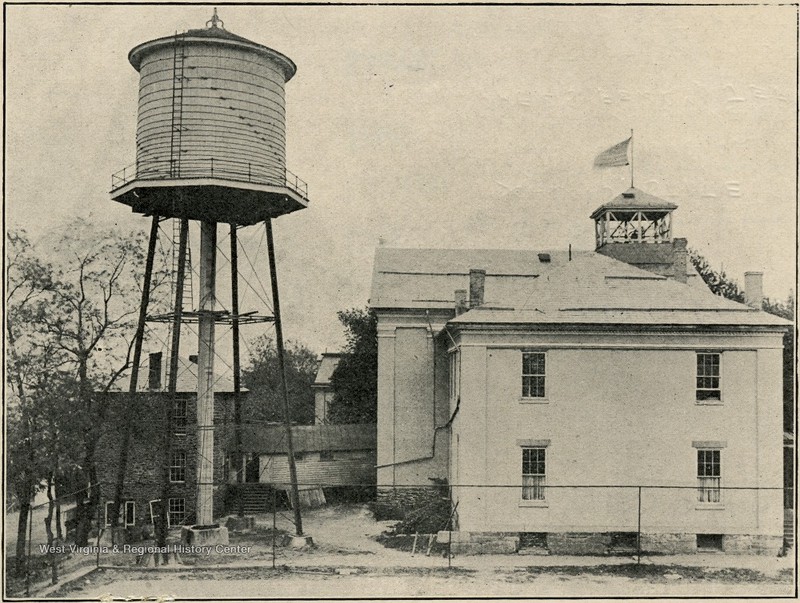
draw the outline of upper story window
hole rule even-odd
[[[186,452],[183,450],[173,450],[171,454],[171,460],[169,472],[169,476],[170,482],[178,483],[185,482],[187,461]]]
[[[712,400],[721,401],[720,376],[720,353],[697,353],[696,399],[699,401]]]
[[[173,400],[172,413],[172,427],[174,435],[183,436],[187,434],[187,401],[183,398],[178,398]]]
[[[546,354],[543,352],[523,352],[522,357],[522,398],[544,398],[546,393],[545,382],[545,372]]]

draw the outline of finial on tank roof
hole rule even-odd
[[[210,26],[211,28],[215,28],[220,27],[224,29],[224,21],[218,18],[217,7],[214,7],[213,12],[212,18],[206,22],[206,26]]]

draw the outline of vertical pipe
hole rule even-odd
[[[276,498],[277,491],[273,486],[272,491],[272,507],[273,517],[272,540],[272,568],[275,569],[276,567],[276,515],[277,514],[276,507]]]
[[[132,421],[131,417],[138,385],[138,377],[149,298],[156,244],[158,236],[158,227],[160,219],[159,215],[153,215],[151,224],[139,312],[137,328],[135,335],[133,356],[129,389],[129,397],[123,422],[123,429],[114,502],[112,506],[112,528],[117,526],[121,503],[123,496],[129,449],[131,425]]]
[[[639,564],[641,560],[641,509],[642,491],[642,487],[638,485],[638,512],[637,535],[637,564]]]
[[[212,525],[213,519],[214,421],[214,354],[216,243],[217,228],[216,223],[203,221],[201,225],[200,270],[200,287],[198,353],[197,433],[197,484],[196,523],[202,526]]]
[[[282,326],[279,301],[273,235],[271,221],[269,217],[265,222],[273,302],[273,309],[280,378],[283,395],[284,416],[287,444],[287,452],[291,486],[291,502],[294,513],[294,519],[297,536],[303,536],[302,520],[300,509],[297,477],[293,446],[288,391],[286,380]]]
[[[234,428],[235,450],[233,464],[237,471],[238,497],[238,513],[240,517],[244,516],[243,482],[241,427],[241,404],[240,393],[241,389],[240,372],[240,342],[239,319],[238,274],[238,260],[237,225],[231,222],[230,227],[231,283],[233,366],[234,404]]]

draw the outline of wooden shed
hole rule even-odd
[[[362,489],[376,484],[376,424],[327,425],[326,424],[292,426],[293,447],[299,487],[301,491],[340,488]],[[285,428],[281,425],[242,426],[242,443],[248,465],[246,473],[248,482],[270,484],[280,490],[286,490],[290,484]]]

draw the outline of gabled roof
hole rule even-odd
[[[376,448],[376,424],[345,424],[341,425],[305,425],[291,426],[293,450],[297,452],[340,451],[345,450],[372,450]],[[267,454],[287,454],[287,449],[284,425],[243,425],[241,432],[243,451]]]
[[[536,323],[599,324],[780,326],[792,324],[783,319],[715,295],[706,290],[678,282],[672,279],[645,271],[597,253],[587,253],[574,256],[573,261],[562,266],[518,291],[515,299],[509,300],[503,309],[494,309],[485,306],[473,309],[451,320],[451,324],[501,323],[532,324]]]
[[[633,210],[637,209],[650,210],[662,210],[668,212],[677,209],[677,205],[644,192],[634,187],[631,187],[610,201],[602,205],[592,213],[591,218],[595,219],[607,210]]]
[[[454,308],[454,290],[469,288],[469,269],[486,269],[485,296],[487,304],[504,304],[506,299],[521,287],[525,287],[538,278],[569,262],[568,251],[479,249],[408,249],[379,247],[376,251],[370,300],[370,307],[378,309],[402,308],[407,309],[450,309]],[[549,254],[550,262],[541,261],[545,254]],[[574,257],[590,252],[572,252]]]
[[[334,371],[340,362],[342,354],[325,352],[322,355],[313,386],[325,386],[330,384],[331,378]]]

